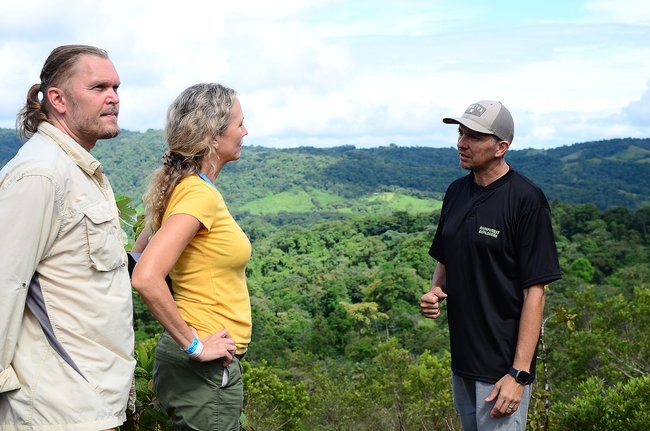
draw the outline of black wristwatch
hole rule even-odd
[[[530,383],[532,379],[532,374],[526,371],[516,369],[511,367],[508,373],[515,378],[515,380],[519,383],[523,385],[526,385]]]

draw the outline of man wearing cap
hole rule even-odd
[[[544,307],[544,286],[561,278],[548,203],[542,191],[535,184],[508,166],[504,157],[514,137],[514,125],[511,113],[498,101],[480,101],[469,106],[462,116],[443,118],[445,124],[457,124],[459,133],[457,144],[461,167],[470,171],[468,175],[458,179],[449,186],[445,195],[438,226],[429,253],[437,262],[430,291],[421,297],[421,310],[424,316],[435,319],[440,316],[440,303],[446,298],[452,363],[452,388],[455,405],[465,430],[524,430],[531,393],[530,385],[535,377],[536,353]]]

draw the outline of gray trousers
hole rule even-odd
[[[454,403],[461,420],[464,431],[524,431],[526,427],[527,415],[531,394],[530,384],[525,386],[520,405],[512,415],[496,418],[490,417],[490,412],[494,406],[496,399],[486,404],[485,400],[495,385],[463,378],[452,373],[452,388]]]

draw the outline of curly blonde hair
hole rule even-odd
[[[168,108],[165,132],[165,138],[168,148],[163,156],[163,164],[152,173],[145,193],[143,197],[146,221],[153,235],[160,227],[163,215],[173,190],[183,178],[199,173],[204,159],[212,160],[216,157],[215,148],[211,143],[226,131],[230,121],[232,108],[237,96],[235,90],[219,84],[211,83],[195,84],[183,91]]]

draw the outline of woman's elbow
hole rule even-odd
[[[144,269],[137,264],[133,271],[131,279],[131,285],[140,295],[144,296],[148,296],[151,291],[151,287],[153,284],[153,278],[151,272]]]

